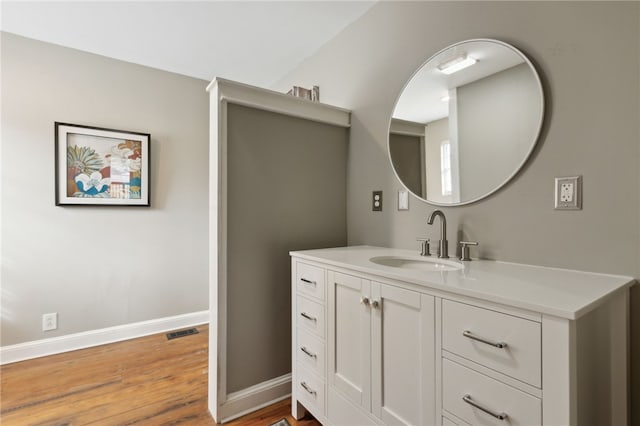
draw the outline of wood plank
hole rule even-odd
[[[208,325],[197,327],[200,333],[168,341],[164,333],[96,347],[0,366],[0,423],[4,426],[21,425],[102,425],[169,424],[214,425],[207,407],[208,341]],[[297,422],[290,416],[290,400],[288,399],[229,423],[233,425],[269,425],[285,418],[293,425],[315,426],[320,424],[311,417]]]

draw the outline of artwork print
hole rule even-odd
[[[128,132],[60,123],[56,123],[56,143],[57,191],[56,204],[61,205],[71,204],[82,205],[149,205],[148,189],[149,141],[149,134]]]

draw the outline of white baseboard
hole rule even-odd
[[[97,346],[177,329],[208,323],[209,319],[209,310],[185,314],[100,329],[12,345],[0,347],[0,365],[81,349]]]
[[[289,397],[291,394],[291,373],[284,375],[227,395],[227,399],[220,408],[219,412],[221,413],[219,422],[225,423]]]

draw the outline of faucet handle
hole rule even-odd
[[[420,241],[421,243],[421,248],[420,255],[423,256],[431,256],[430,249],[430,238],[416,238],[416,241]]]
[[[471,261],[472,259],[470,258],[469,251],[469,247],[470,245],[477,246],[480,244],[478,242],[468,241],[460,241],[459,243],[461,246],[461,255],[459,259],[463,261]]]

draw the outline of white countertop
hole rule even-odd
[[[513,263],[485,260],[475,260],[468,262],[459,262],[465,265],[463,270],[430,272],[379,265],[369,260],[378,256],[416,256],[417,251],[367,246],[353,246],[290,252],[291,256],[336,266],[452,293],[521,308],[545,314],[573,320],[585,314],[617,291],[632,286],[636,281],[632,277],[594,273]]]

